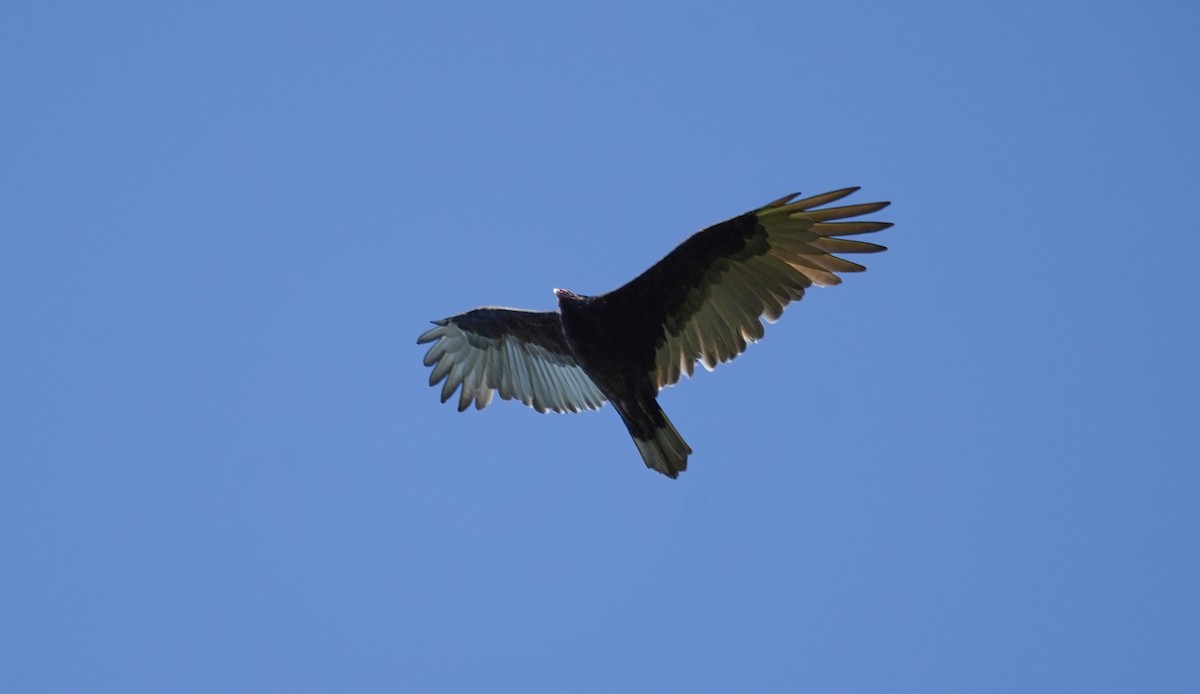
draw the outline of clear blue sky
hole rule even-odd
[[[1200,692],[1200,429],[1197,404],[1200,106],[1197,3],[424,3],[10,3],[0,10],[0,309],[4,365],[0,372],[0,689],[6,692],[677,692]],[[661,401],[696,453],[677,483],[646,470],[614,412],[543,416],[510,401],[460,415],[430,388],[415,339],[431,320],[485,304],[551,309],[553,286],[597,294],[629,280],[695,230],[796,190],[812,193],[861,184],[858,200],[892,199],[885,252],[840,287],[811,292],[739,360],[665,391]]]

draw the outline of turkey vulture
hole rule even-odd
[[[801,299],[807,287],[836,285],[841,281],[836,272],[862,272],[865,268],[832,253],[870,253],[886,250],[883,246],[842,237],[881,231],[893,224],[875,221],[834,221],[871,214],[889,206],[889,201],[821,208],[858,190],[855,186],[795,201],[798,192],[696,233],[635,279],[611,292],[590,297],[555,288],[559,311],[543,312],[486,306],[434,322],[435,327],[418,337],[418,344],[433,342],[423,362],[432,368],[431,387],[445,379],[440,396],[444,403],[460,388],[458,410],[486,408],[496,391],[502,399],[517,399],[539,411],[571,412],[599,408],[609,400],[622,419],[646,465],[673,479],[686,469],[690,449],[656,401],[658,391],[693,373],[697,360],[711,371],[718,363],[731,360],[764,335],[760,316],[773,323],[791,301]]]

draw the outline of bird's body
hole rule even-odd
[[[849,188],[794,202],[792,195],[698,232],[641,275],[620,288],[599,296],[583,296],[557,289],[559,312],[542,312],[486,307],[438,321],[417,343],[435,342],[424,359],[432,367],[431,386],[446,378],[441,394],[444,402],[460,387],[459,409],[487,406],[494,390],[504,399],[518,399],[539,410],[574,411],[599,408],[609,400],[622,418],[647,466],[673,478],[686,468],[691,451],[656,401],[658,391],[693,373],[697,360],[709,368],[731,359],[764,334],[760,316],[774,323],[788,303],[802,297],[807,286],[839,284],[836,272],[862,271],[863,267],[832,255],[836,252],[878,252],[883,246],[837,237],[881,231],[890,223],[830,221],[872,213],[890,204],[881,203],[814,209],[858,190]]]
[[[638,314],[624,310],[618,301],[610,302],[607,296],[581,297],[563,290],[558,291],[562,331],[576,361],[597,387],[614,406],[634,440],[647,465],[673,478],[686,469],[687,457],[692,451],[670,422],[657,402],[658,389],[650,377],[654,363],[653,343],[643,338],[640,330],[611,329],[611,325],[636,327]]]

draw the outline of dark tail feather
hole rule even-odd
[[[673,479],[677,478],[679,473],[687,469],[687,457],[693,452],[655,401],[653,415],[645,413],[635,421],[621,407],[617,407],[647,467],[655,470]],[[654,421],[661,420],[661,424]]]

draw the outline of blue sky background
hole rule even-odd
[[[0,9],[0,308],[4,365],[0,373],[0,689],[10,692],[464,691],[1193,692],[1200,690],[1200,546],[1197,333],[1200,5],[1182,2],[894,3],[12,3]],[[695,230],[796,190],[813,193],[861,184],[856,201],[891,199],[887,251],[837,289],[814,290],[742,358],[662,393],[664,407],[697,453],[677,483],[646,470],[614,412],[542,416],[510,401],[460,415],[430,388],[415,338],[431,320],[485,304],[551,309],[556,285],[596,294],[629,280]]]

